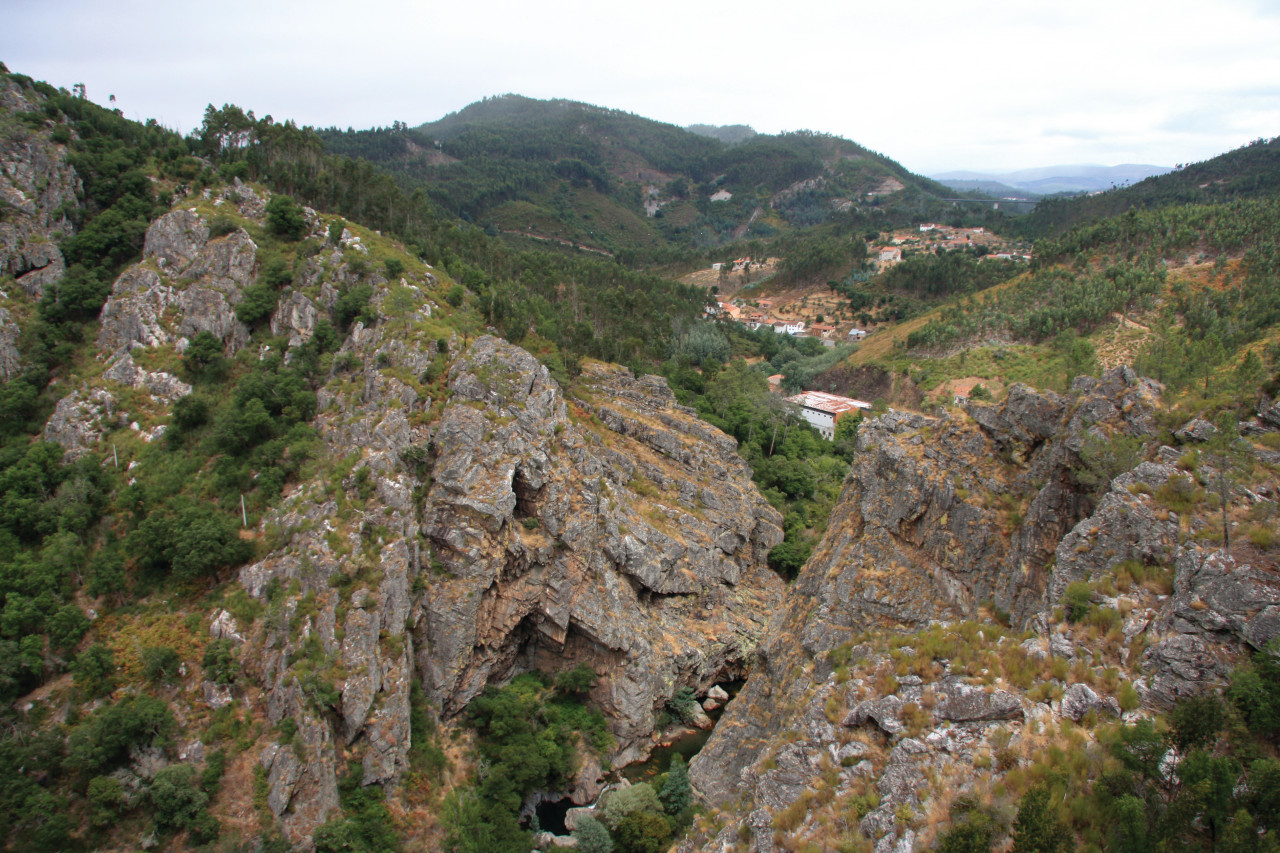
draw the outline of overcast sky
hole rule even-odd
[[[511,92],[539,98],[570,98],[677,124],[749,124],[761,132],[808,129],[842,135],[926,174],[955,169],[998,171],[1066,163],[1171,165],[1201,160],[1259,138],[1280,135],[1280,0],[980,0],[976,2],[828,0],[652,0],[617,4],[602,0],[402,0],[174,3],[151,0],[0,0],[0,58],[13,70],[68,88],[83,81],[91,99],[105,104],[112,93],[125,115],[188,131],[199,124],[205,105],[229,103],[302,124],[358,128],[433,120],[486,96]]]

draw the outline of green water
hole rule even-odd
[[[620,772],[620,776],[633,783],[652,779],[667,771],[673,756],[679,754],[688,762],[698,754],[709,738],[714,728],[703,730],[693,729],[677,737],[671,744],[657,747],[651,752],[647,760],[626,766]],[[743,683],[740,680],[719,685],[730,695],[730,702],[736,696]],[[727,704],[707,714],[714,722],[718,722]]]

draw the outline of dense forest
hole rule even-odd
[[[752,135],[732,144],[625,113],[568,101],[540,101],[508,95],[474,104],[435,123],[410,128],[402,124],[366,131],[328,129],[319,132],[330,152],[367,159],[387,169],[409,192],[420,190],[446,210],[493,233],[525,231],[554,235],[600,249],[626,254],[631,262],[666,264],[705,256],[706,251],[742,238],[766,238],[826,223],[852,228],[891,227],[929,216],[986,222],[990,215],[940,200],[955,195],[953,190],[911,173],[891,160],[838,137],[805,131],[776,135]],[[646,217],[644,202],[655,205]]]

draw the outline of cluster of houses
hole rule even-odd
[[[883,267],[902,261],[904,247],[917,251],[949,251],[967,248],[974,245],[986,245],[990,251],[987,257],[1002,259],[1015,259],[1030,260],[1030,255],[1015,252],[1007,249],[1003,241],[981,227],[959,228],[933,223],[922,223],[917,226],[917,232],[901,231],[894,234],[888,244],[872,247],[871,256]]]
[[[837,326],[819,323],[808,324],[803,320],[794,320],[771,318],[772,300],[766,298],[757,300],[754,306],[738,305],[717,300],[715,307],[708,305],[705,310],[705,314],[710,317],[716,317],[742,324],[754,331],[764,326],[770,326],[778,334],[786,334],[794,336],[810,336],[819,339],[826,346],[834,347],[838,339]],[[865,330],[854,328],[847,333],[846,339],[851,342],[862,340],[867,334]]]

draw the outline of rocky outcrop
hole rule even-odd
[[[319,311],[313,301],[300,292],[290,291],[282,297],[276,310],[271,317],[270,326],[273,335],[288,335],[289,348],[297,347],[311,338],[319,318]]]
[[[207,223],[196,213],[178,209],[157,219],[147,230],[144,248],[145,262],[132,266],[119,276],[102,311],[98,347],[113,352],[135,346],[152,347],[184,341],[203,331],[211,332],[233,353],[248,341],[249,330],[236,319],[234,308],[255,276],[256,246],[246,232],[239,230],[210,242]]]
[[[103,433],[109,429],[125,425],[124,420],[117,408],[116,398],[106,390],[101,388],[74,392],[58,402],[43,431],[43,439],[60,445],[65,451],[64,458],[69,461],[77,459],[94,447]]]
[[[435,463],[423,517],[437,559],[448,576],[431,585],[416,643],[428,690],[449,714],[458,711],[487,683],[535,665],[554,670],[588,662],[602,678],[591,697],[605,709],[621,745],[636,744],[651,732],[655,715],[680,684],[704,688],[740,670],[761,635],[764,617],[781,598],[781,583],[765,566],[767,551],[781,540],[780,517],[749,484],[749,472],[729,439],[677,405],[662,380],[599,365],[587,368],[588,400],[572,402],[575,418],[544,367],[531,356],[494,338],[481,338],[449,376],[454,396],[432,438]]]
[[[138,366],[126,350],[120,354],[103,373],[104,378],[132,388],[145,390],[155,399],[171,403],[192,392],[191,386],[169,373],[162,371],[146,371]]]
[[[1083,526],[1094,507],[1088,491],[1074,476],[1089,435],[1147,435],[1160,387],[1121,367],[1099,378],[1077,381],[1071,399],[1015,385],[1000,405],[968,404],[965,417],[946,413],[933,416],[894,412],[864,422],[859,430],[858,452],[827,531],[768,628],[751,677],[690,769],[695,788],[713,804],[741,794],[760,805],[760,763],[785,733],[822,729],[815,721],[839,692],[813,685],[831,677],[827,654],[868,631],[903,632],[976,616],[983,604],[1011,614],[1015,626],[1030,624],[1046,609],[1048,596],[1073,573],[1082,577],[1127,558],[1154,560],[1173,553],[1177,530],[1159,519],[1140,493],[1169,473],[1159,466],[1121,477],[1097,511],[1098,530]],[[1018,726],[1038,707],[1010,687],[983,688],[953,674],[901,686],[898,691],[835,702],[849,707],[843,723],[894,740],[925,721],[925,761],[936,763],[993,727]],[[886,778],[884,766],[867,765],[891,791],[863,823],[879,850],[902,844],[906,836],[894,826],[894,808],[913,805],[905,784]],[[1083,549],[1058,547],[1072,530],[1099,546],[1094,566]],[[810,755],[829,747],[821,737],[807,738]],[[1049,653],[1029,646],[1017,653],[1039,661]],[[909,775],[910,761],[893,763]],[[768,849],[756,833],[754,850]]]
[[[0,307],[0,382],[5,382],[21,373],[22,369],[22,362],[18,347],[21,331],[17,323],[5,308]]]
[[[80,204],[76,196],[81,182],[67,159],[66,147],[52,141],[50,134],[55,125],[51,119],[42,129],[12,119],[16,113],[35,113],[41,108],[42,97],[10,80],[0,80],[0,210],[0,275],[13,275],[27,295],[39,298],[44,288],[57,281],[64,271],[65,263],[56,241],[75,232],[68,213]]]
[[[532,355],[492,337],[480,337],[448,373],[450,400],[430,429],[423,414],[440,408],[418,381],[438,355],[438,340],[415,341],[400,325],[381,321],[370,327],[357,323],[335,360],[357,366],[320,390],[316,427],[333,458],[349,460],[339,502],[328,480],[302,485],[267,523],[281,531],[283,547],[240,572],[242,586],[255,597],[289,586],[276,627],[248,642],[262,652],[245,654],[251,676],[266,689],[269,720],[331,715],[333,740],[361,762],[364,783],[393,784],[408,767],[410,684],[420,680],[430,707],[445,718],[456,714],[487,685],[534,667],[553,672],[587,662],[600,677],[591,697],[608,715],[617,741],[613,763],[624,763],[648,751],[654,718],[679,686],[706,687],[741,673],[783,588],[766,566],[765,555],[781,538],[781,518],[756,491],[732,441],[678,406],[663,382],[596,364],[585,368],[583,398],[570,401]],[[296,781],[286,751],[264,758],[287,835],[300,843],[309,829],[299,814],[322,816],[331,805],[328,786]],[[426,318],[435,308],[425,291],[416,287],[413,317]],[[584,770],[581,790],[599,790],[599,774]],[[321,671],[332,692],[314,687]]]
[[[1058,604],[1071,583],[1099,576],[1122,561],[1137,560],[1146,565],[1172,562],[1178,546],[1178,518],[1157,506],[1151,494],[1179,472],[1172,465],[1145,462],[1115,478],[1093,515],[1077,524],[1061,541],[1055,552],[1055,562],[1046,593],[1046,605]]]

